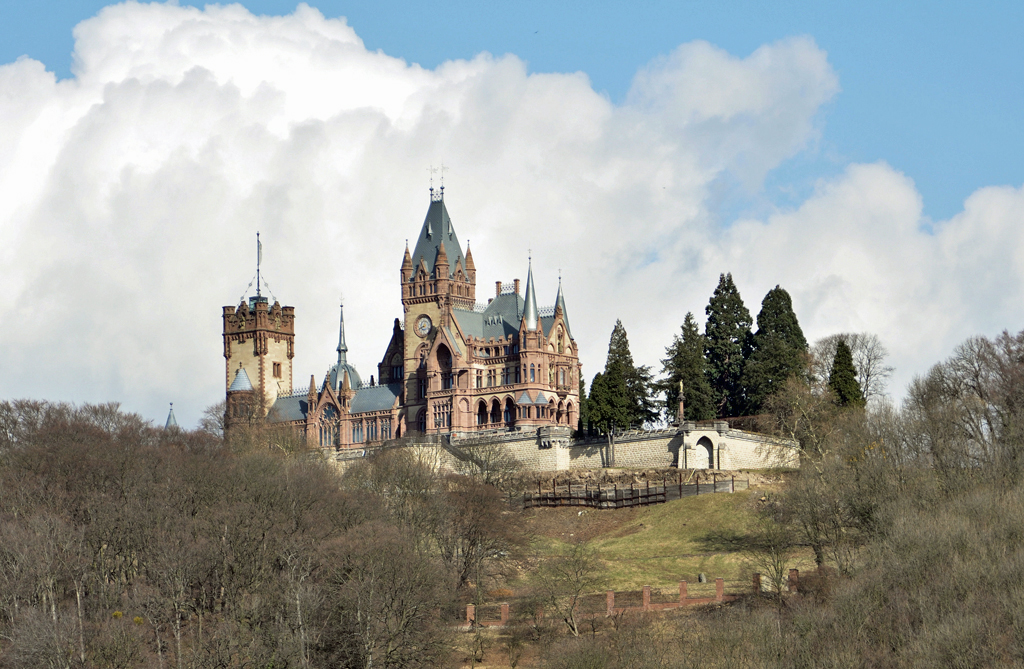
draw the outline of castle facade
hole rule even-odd
[[[403,318],[397,318],[376,374],[367,384],[348,361],[342,310],[336,362],[318,383],[312,375],[307,389],[293,390],[293,363],[295,340],[295,309],[270,302],[260,293],[237,306],[223,307],[226,404],[226,429],[258,419],[289,426],[302,434],[310,447],[352,448],[417,434],[479,435],[531,431],[550,426],[577,427],[581,367],[568,319],[560,281],[552,307],[539,308],[530,265],[522,296],[518,279],[509,284],[496,281],[493,296],[477,302],[477,272],[471,251],[462,249],[445,205],[443,189],[431,192],[428,210],[412,253],[406,248],[399,275]]]

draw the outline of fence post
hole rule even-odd
[[[606,593],[606,608],[607,616],[614,616],[615,612],[615,592],[609,589]]]
[[[685,606],[688,595],[688,585],[686,580],[681,580],[679,586],[679,596],[680,606]]]
[[[476,623],[475,605],[471,604],[467,604],[466,609],[466,624],[471,627]]]
[[[716,601],[723,602],[724,594],[724,578],[716,578],[715,582],[716,588]]]
[[[790,569],[788,577],[788,588],[789,592],[793,593],[797,592],[798,588],[799,578],[799,573],[798,569]]]
[[[501,605],[500,614],[501,626],[506,626],[509,618],[509,603],[502,603]]]
[[[761,574],[755,572],[753,575],[753,590],[755,594],[759,594],[761,592],[762,586],[761,580],[762,578]]]
[[[648,584],[643,587],[643,602],[642,607],[644,611],[648,611],[650,607],[651,599],[651,588]]]
[[[734,474],[731,478],[731,492],[734,493],[735,491],[735,478]]]

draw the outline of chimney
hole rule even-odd
[[[501,281],[496,281],[496,297],[499,297],[501,292],[501,288],[502,284]]]
[[[516,294],[518,295],[520,291],[520,281],[518,278],[514,280],[514,289]]]

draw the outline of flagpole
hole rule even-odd
[[[256,233],[257,239],[257,302],[261,296],[260,287],[261,289],[260,278],[261,250],[261,244],[259,238],[259,232]]]

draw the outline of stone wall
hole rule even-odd
[[[614,445],[610,447],[606,437],[572,441],[570,428],[560,426],[450,438],[451,449],[438,442],[406,444],[421,460],[434,467],[446,470],[456,470],[457,458],[453,450],[471,453],[474,449],[501,445],[529,471],[547,472],[615,467],[644,469],[657,468],[714,469],[725,470],[799,466],[799,452],[795,442],[774,439],[762,434],[729,428],[727,422],[719,421],[711,425],[686,423],[682,426],[658,430],[626,432],[615,436]],[[343,467],[373,451],[368,449],[345,449],[335,454],[336,461]]]

